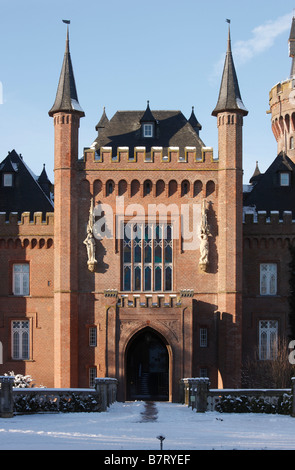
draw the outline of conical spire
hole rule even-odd
[[[292,59],[292,63],[291,67],[290,78],[294,77],[295,75],[295,19],[293,16],[290,34],[289,39],[289,55]]]
[[[228,44],[224,67],[222,79],[218,101],[216,106],[212,113],[213,116],[217,116],[218,113],[225,111],[240,111],[243,115],[247,115],[248,112],[244,105],[242,101],[237,77],[233,59],[232,55],[231,46],[230,27],[229,25],[228,34]]]
[[[81,117],[85,115],[79,103],[78,98],[75,82],[69,47],[69,29],[67,25],[66,46],[64,56],[60,77],[56,97],[55,102],[52,108],[50,109],[49,114],[51,116],[58,112],[74,112],[80,115]]]
[[[199,133],[202,128],[201,124],[198,121],[195,115],[194,108],[194,106],[193,105],[191,115],[188,121],[191,125],[197,134],[198,136],[199,134]]]
[[[98,123],[95,127],[96,130],[98,131],[103,128],[108,124],[109,120],[106,114],[105,107],[103,109],[103,113],[101,117],[99,122]]]
[[[144,114],[140,120],[140,123],[148,122],[149,123],[156,122],[156,120],[153,115],[150,109],[149,102],[148,100],[147,102],[147,106],[146,110]]]

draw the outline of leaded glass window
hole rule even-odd
[[[277,265],[274,263],[262,263],[264,264],[260,264],[260,295],[276,295],[277,293]]]
[[[29,264],[27,263],[25,264],[14,264],[13,267],[13,294],[15,295],[19,295],[24,296],[29,295]]]
[[[123,251],[122,257],[123,261],[123,280],[122,285],[124,291],[171,291],[173,287],[173,232],[171,224],[164,224],[126,223],[124,226]]]
[[[259,356],[260,360],[271,360],[276,359],[277,355],[278,330],[278,322],[274,320],[263,320],[259,322]]]
[[[12,358],[15,359],[23,359],[21,360],[29,359],[29,320],[22,321],[18,320],[19,321],[12,321]]]

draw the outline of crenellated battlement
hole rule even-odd
[[[271,211],[269,217],[266,211],[252,211],[250,212],[244,211],[244,225],[255,224],[264,224],[262,225],[269,224],[295,224],[295,220],[292,219],[292,211],[284,211],[282,219],[280,216],[279,211]]]
[[[42,212],[36,212],[32,214],[29,212],[23,212],[19,218],[19,214],[15,212],[10,213],[7,218],[7,214],[2,212],[0,215],[0,229],[1,239],[6,239],[10,238],[15,239],[24,237],[35,238],[52,238],[54,234],[54,212],[47,212],[44,220]]]
[[[293,215],[291,211],[284,211],[281,218],[279,211],[271,211],[269,216],[266,211],[248,212],[244,210],[243,231],[244,237],[254,236],[252,237],[270,238],[274,236],[286,238],[293,238],[295,235],[295,221],[292,217]]]
[[[32,214],[29,212],[24,212],[20,214],[20,220],[18,212],[12,212],[8,214],[8,220],[5,212],[0,212],[0,226],[13,225],[43,225],[41,226],[48,225],[52,225],[53,227],[54,221],[54,212],[46,212],[46,216],[44,221],[42,212],[35,212]]]
[[[197,147],[187,146],[182,148],[180,147],[172,146],[168,147],[154,146],[148,148],[144,146],[130,147],[123,146],[121,147],[110,147],[106,146],[99,148],[92,147],[90,148],[84,148],[84,162],[97,163],[158,163],[187,163],[194,164],[208,162],[206,163],[218,162],[218,159],[214,158],[212,147],[201,147],[201,155]]]

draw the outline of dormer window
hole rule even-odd
[[[140,120],[141,128],[141,133],[143,138],[153,138],[155,135],[155,127],[157,122],[150,109],[149,105],[149,101],[148,100],[146,110]]]
[[[290,185],[290,174],[286,172],[282,172],[281,174],[280,172],[280,186],[284,186],[285,187]]]
[[[154,128],[153,124],[149,123],[148,124],[144,124],[143,127],[143,137],[148,138],[154,137],[153,136],[153,126]]]
[[[4,173],[3,176],[3,186],[6,187],[12,187],[13,185],[13,174],[11,173]]]

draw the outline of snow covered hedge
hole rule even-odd
[[[64,413],[69,412],[97,412],[101,411],[101,401],[99,395],[92,393],[78,393],[64,392],[54,393],[50,392],[41,394],[33,391],[29,393],[20,393],[14,394],[14,411],[17,413],[27,413],[62,412]]]
[[[276,402],[272,403],[268,400],[260,397],[258,398],[250,397],[241,395],[240,397],[228,395],[221,398],[219,403],[215,405],[215,410],[220,412],[229,413],[258,413],[277,414],[290,415],[292,411],[292,395],[286,394],[279,398]]]

